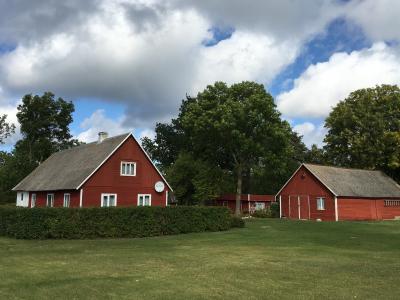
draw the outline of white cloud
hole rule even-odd
[[[29,92],[40,93],[49,90],[66,99],[93,98],[124,103],[127,107],[125,123],[137,127],[152,127],[156,121],[165,121],[175,114],[182,98],[188,93],[194,94],[217,80],[232,82],[244,80],[254,80],[268,84],[273,77],[294,60],[304,41],[322,30],[329,21],[336,16],[342,7],[332,0],[321,0],[314,2],[291,1],[287,0],[273,3],[268,1],[253,1],[251,5],[246,5],[247,14],[243,14],[243,1],[176,1],[104,0],[85,2],[80,10],[80,1],[72,1],[65,5],[51,3],[30,7],[31,13],[25,14],[26,7],[14,4],[9,6],[9,12],[12,17],[11,23],[1,24],[0,38],[16,42],[16,48],[0,56],[0,84],[11,94],[20,96]],[[230,39],[225,40],[212,47],[205,47],[201,42],[212,37],[209,28],[220,25],[232,26],[236,30]]]
[[[312,124],[314,123],[308,122],[303,122],[305,123],[298,124],[293,127],[293,130],[299,134],[303,136],[303,141],[309,149],[314,143],[320,147],[323,145],[323,140],[327,132],[322,123],[317,125]]]
[[[340,101],[348,96],[350,92],[362,88],[373,87],[379,84],[400,84],[400,56],[397,50],[389,47],[382,43],[376,43],[371,48],[353,52],[349,54],[345,53],[337,53],[331,56],[329,61],[309,66],[301,76],[295,80],[293,89],[287,92],[280,94],[277,98],[278,109],[286,116],[291,117],[302,117],[313,118],[326,117],[334,106]]]
[[[133,131],[133,128],[124,126],[124,117],[114,120],[105,116],[105,111],[101,109],[102,110],[97,110],[89,117],[83,120],[80,126],[83,131],[75,137],[79,140],[85,142],[92,142],[97,140],[99,132],[108,132],[109,136],[113,136]]]
[[[352,2],[349,4],[345,14],[348,18],[354,21],[362,27],[367,35],[372,39],[376,41],[389,40],[396,40],[400,41],[400,20],[399,16],[400,10],[400,1],[396,0],[364,0],[362,1],[358,0]]]

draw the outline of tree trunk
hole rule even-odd
[[[241,203],[242,185],[242,173],[243,173],[241,164],[239,165],[237,169],[237,181],[236,198],[236,202],[235,215],[238,216],[241,214]]]

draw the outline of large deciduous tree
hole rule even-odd
[[[18,107],[17,117],[20,124],[20,130],[23,138],[17,142],[15,148],[15,153],[25,158],[30,170],[49,157],[53,153],[75,145],[77,141],[72,139],[69,128],[72,121],[72,114],[74,111],[74,106],[72,102],[65,101],[61,98],[55,99],[54,94],[47,92],[41,96],[28,94],[23,97],[22,102]]]
[[[400,180],[400,91],[399,87],[392,85],[381,85],[374,88],[361,89],[353,92],[335,107],[326,120],[325,127],[329,130],[325,139],[326,147],[325,145],[326,154],[331,163],[336,164],[334,165],[371,169],[381,169],[398,180]]]
[[[290,127],[287,123],[282,121],[274,103],[272,96],[266,92],[263,85],[252,82],[242,82],[229,87],[224,83],[218,82],[208,87],[202,92],[198,94],[194,101],[188,105],[182,119],[182,125],[185,131],[189,133],[190,140],[194,154],[204,159],[232,172],[236,179],[236,214],[240,214],[240,199],[242,192],[243,177],[246,171],[259,166],[266,168],[270,167],[272,162],[278,157],[281,151],[285,151],[288,146],[291,135]]]

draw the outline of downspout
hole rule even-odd
[[[81,188],[80,191],[80,208],[82,208],[83,204],[83,188]]]
[[[279,195],[279,199],[280,213],[280,218],[282,218],[282,208],[281,199],[281,195]]]

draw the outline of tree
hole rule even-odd
[[[324,147],[328,160],[334,165],[371,169],[381,169],[396,179],[400,181],[400,88],[394,85],[381,85],[374,88],[361,89],[353,92],[335,107],[326,120],[325,126],[328,130],[325,140],[326,146]]]
[[[280,152],[288,148],[291,136],[290,126],[285,122],[281,120],[271,95],[266,92],[263,85],[252,82],[242,82],[229,87],[224,83],[218,82],[213,85],[209,86],[194,99],[187,107],[182,119],[182,126],[189,136],[192,147],[196,157],[200,157],[204,160],[215,164],[224,170],[228,170],[234,174],[236,179],[236,215],[240,214],[240,197],[242,193],[243,176],[246,170],[259,166],[266,168],[270,167],[270,161],[274,161]]]
[[[15,154],[25,160],[27,172],[29,172],[41,162],[48,158],[53,153],[68,148],[77,144],[78,142],[72,139],[69,128],[72,121],[72,114],[74,111],[74,106],[72,102],[67,102],[61,98],[55,99],[54,94],[47,92],[41,96],[28,94],[23,97],[22,102],[18,107],[17,117],[20,124],[20,130],[23,138],[16,143],[15,148]]]
[[[307,149],[306,154],[305,152],[304,162],[310,163],[321,164],[323,164],[322,165],[327,163],[326,154],[323,148],[317,148],[319,147],[315,144],[314,143],[311,147],[311,149]]]
[[[6,118],[7,120],[7,115],[0,115],[0,144],[3,144],[5,139],[11,135],[15,130],[15,126],[16,125],[7,123]]]

